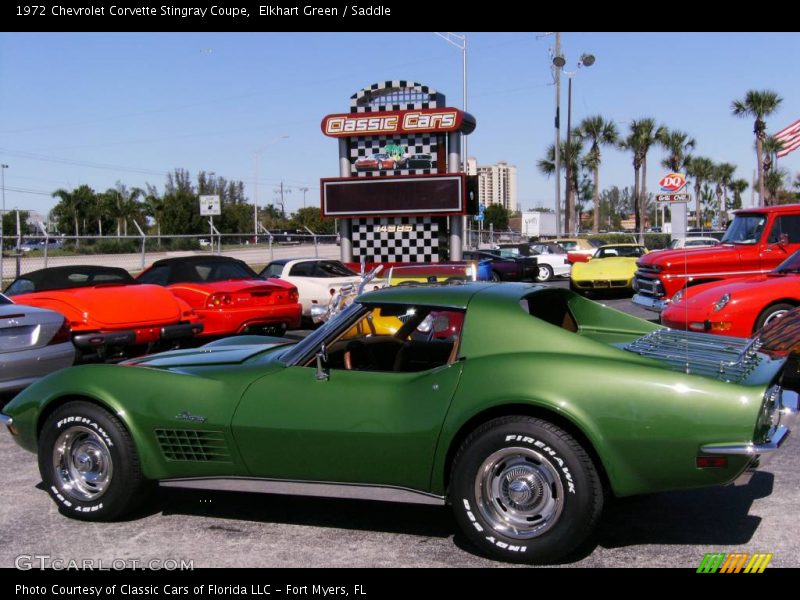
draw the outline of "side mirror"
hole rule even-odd
[[[326,366],[328,359],[327,351],[325,344],[322,344],[320,351],[316,355],[316,372],[315,377],[317,381],[327,381],[330,377],[330,373]]]

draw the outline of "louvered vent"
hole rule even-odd
[[[230,462],[231,458],[225,442],[224,436],[221,431],[181,430],[174,430],[156,429],[155,433],[164,456],[169,460],[204,462]]]

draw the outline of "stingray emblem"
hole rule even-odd
[[[192,422],[203,423],[207,421],[207,417],[204,416],[194,415],[187,411],[183,411],[174,417],[177,420],[188,421]]]

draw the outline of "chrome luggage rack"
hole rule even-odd
[[[656,358],[666,363],[675,370],[718,378],[724,381],[740,381],[747,377],[762,361],[762,356],[758,352],[761,346],[759,339],[737,338],[704,333],[662,329],[646,335],[624,346],[624,349],[646,357]]]

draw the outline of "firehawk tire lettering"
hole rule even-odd
[[[591,458],[575,439],[564,430],[544,420],[522,416],[509,416],[495,419],[480,426],[463,441],[452,463],[451,492],[459,501],[454,503],[454,514],[463,532],[478,548],[491,557],[524,562],[554,562],[571,552],[584,541],[594,527],[602,509],[602,485]]]

